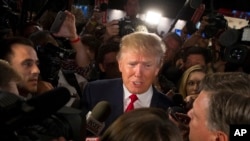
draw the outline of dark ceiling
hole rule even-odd
[[[190,5],[187,5],[184,9],[183,7],[186,0],[140,0],[141,8],[141,12],[145,11],[147,8],[152,7],[156,7],[162,11],[163,15],[164,16],[172,18],[175,18],[179,13],[179,18],[182,19],[187,20],[185,19],[190,19],[195,9],[191,8]],[[211,9],[217,10],[220,8],[232,9],[236,10],[245,11],[250,11],[250,0],[188,0],[193,2],[202,1],[206,6],[206,11],[204,12],[208,13],[211,12]],[[109,0],[109,8],[114,9],[122,9],[122,0]],[[212,5],[213,7],[210,6]]]

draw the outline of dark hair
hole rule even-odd
[[[182,57],[184,62],[186,62],[187,59],[189,55],[195,54],[199,54],[203,56],[206,64],[209,64],[207,63],[211,62],[211,56],[212,58],[211,53],[207,48],[202,47],[190,46],[192,47],[187,47],[183,48],[182,52],[181,50]]]
[[[5,60],[9,62],[10,60],[10,58],[9,58],[12,53],[12,46],[15,44],[21,44],[29,46],[33,48],[33,44],[32,41],[26,38],[22,37],[9,37],[11,38],[4,39],[1,41],[0,42],[1,45],[0,58],[1,59]]]
[[[140,108],[126,113],[121,116],[106,130],[102,136],[101,135],[100,141],[154,141],[182,141],[182,136],[181,138],[180,132],[177,126],[170,121],[166,112],[160,109],[154,108]]]
[[[167,33],[164,37],[165,38],[172,38],[178,42],[180,47],[181,45],[182,47],[183,42],[182,38],[176,33],[174,32],[169,32],[171,33]]]
[[[94,35],[89,34],[85,34],[81,37],[81,41],[84,45],[88,46],[88,48],[91,52],[95,53],[95,57],[98,53],[98,50],[101,45],[101,41],[97,39]]]
[[[249,112],[250,110],[250,75],[242,72],[225,72],[223,73],[217,73],[207,74],[203,80],[202,80],[200,85],[200,89],[209,93],[209,98],[208,119],[208,127],[212,130],[219,130],[225,132],[229,136],[229,124],[249,124],[250,118]]]
[[[117,42],[110,42],[105,44],[104,44],[101,46],[100,47],[98,51],[97,62],[98,63],[102,63],[104,59],[104,56],[109,53],[112,52],[117,52],[118,54],[119,48],[119,43]]]

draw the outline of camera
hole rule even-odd
[[[47,44],[43,46],[39,45],[36,46],[36,49],[38,57],[40,61],[39,66],[41,78],[44,80],[51,83],[53,86],[57,86],[58,82],[58,73],[61,67],[62,62],[66,59],[68,59],[74,56],[75,53],[76,52],[70,49],[66,49],[62,47],[57,47],[50,43],[47,43]],[[51,67],[48,67],[49,66]]]
[[[68,107],[64,107],[65,103],[70,99],[70,93],[66,88],[60,87],[40,95],[27,100],[23,99],[17,95],[8,92],[0,91],[0,111],[1,115],[0,120],[0,141],[7,141],[9,140],[14,141],[46,141],[54,139],[59,137],[63,137],[68,140],[81,141],[85,136],[85,129],[86,119],[80,115],[81,111],[73,108]],[[57,99],[57,101],[54,100]]]
[[[138,31],[144,32],[148,32],[148,30],[146,26],[141,20],[137,19],[133,19],[133,20],[126,17],[122,19],[121,19],[118,24],[119,26],[119,36],[122,37],[128,34]]]
[[[244,72],[249,73],[250,73],[249,67],[248,66],[250,63],[250,27],[249,25],[239,29],[229,29],[225,31],[220,35],[219,40],[220,45],[222,45],[223,50],[221,54],[222,54],[222,58],[230,64],[238,67],[242,67]]]
[[[219,14],[211,14],[207,15],[208,19],[207,18],[208,25],[206,25],[204,29],[204,33],[206,38],[211,38],[217,35],[218,31],[219,32],[222,28],[223,30],[227,28],[227,21],[224,17],[223,15]]]

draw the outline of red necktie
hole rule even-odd
[[[130,100],[131,100],[126,110],[124,111],[127,112],[134,109],[134,102],[139,99],[138,98],[136,95],[137,94],[133,94],[129,96]]]

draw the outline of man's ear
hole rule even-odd
[[[229,141],[229,138],[227,134],[221,131],[217,131],[217,134],[216,141]]]

